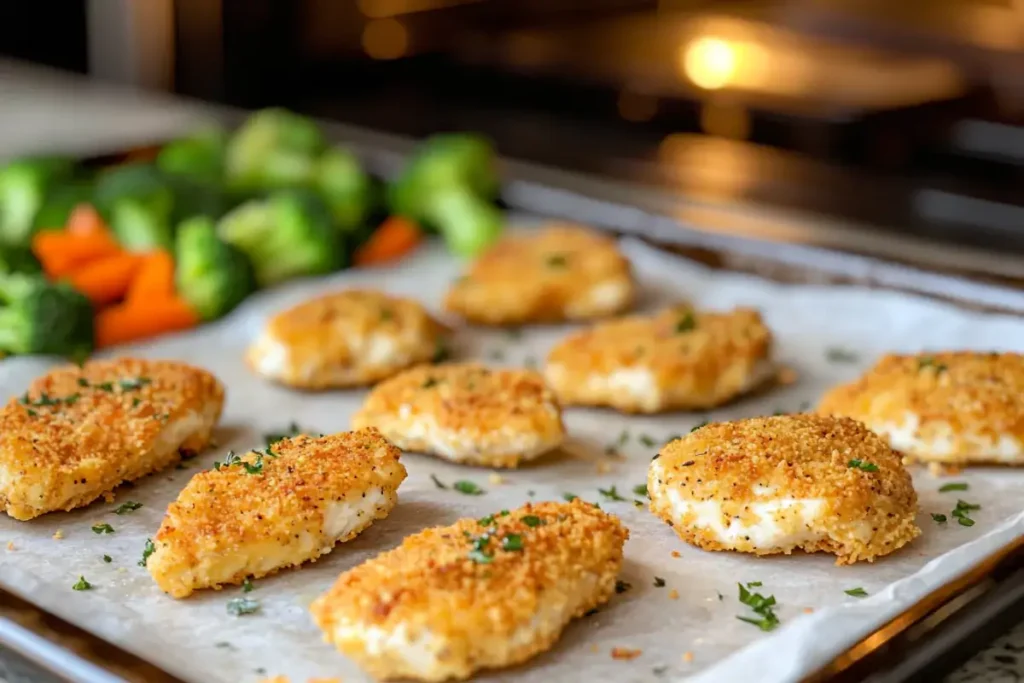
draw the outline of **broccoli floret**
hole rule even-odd
[[[75,360],[84,360],[94,348],[93,310],[88,299],[66,283],[51,283],[41,276],[18,274],[0,275],[0,350],[12,354],[37,354],[62,356]]]
[[[172,186],[154,165],[142,163],[123,166],[101,174],[97,181],[94,194],[97,207],[107,220],[121,245],[130,250],[146,251],[156,248],[170,249],[173,245],[173,215],[175,196]]]
[[[375,188],[373,178],[363,170],[358,159],[345,149],[334,148],[324,153],[318,161],[314,174],[314,183],[320,194],[329,206],[336,228],[344,234],[349,235],[356,233],[365,225],[375,205]]]
[[[328,209],[319,198],[310,193],[298,191],[280,191],[271,195],[265,200],[253,200],[240,205],[220,220],[217,228],[219,237],[244,252],[252,263],[258,286],[268,286],[291,278],[330,272],[341,267],[344,259],[341,241],[332,225]]]
[[[205,321],[215,319],[228,313],[252,292],[255,286],[251,266],[246,256],[236,248],[218,238],[214,221],[208,217],[195,217],[178,226],[176,241],[176,284],[178,293],[186,299]]]
[[[59,185],[54,187],[47,193],[43,204],[36,214],[33,223],[33,233],[42,230],[56,230],[63,229],[75,207],[81,204],[87,204],[92,202],[93,187],[91,182],[84,180],[79,180]]]
[[[494,241],[502,230],[502,216],[493,203],[499,184],[494,150],[484,138],[469,134],[445,134],[432,137],[423,144],[395,183],[389,187],[389,204],[393,213],[410,218],[428,229],[437,229],[452,249],[461,255],[472,256]]]
[[[41,272],[41,265],[29,247],[0,245],[0,275],[13,273],[26,274],[37,274]]]
[[[198,131],[187,137],[170,142],[162,148],[157,157],[156,164],[161,171],[169,175],[189,177],[189,179],[212,183],[219,183],[223,177],[224,163],[228,138],[226,132],[217,127]]]
[[[19,245],[27,245],[32,235],[35,217],[43,203],[49,189],[60,182],[71,177],[75,167],[71,160],[63,158],[30,158],[12,161],[0,169],[0,242]]]
[[[321,132],[314,122],[307,118],[282,109],[266,109],[253,113],[229,141],[225,161],[225,168],[229,185],[236,190],[252,190],[296,187],[308,185],[312,178],[317,160],[326,146]]]

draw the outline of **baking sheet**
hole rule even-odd
[[[260,600],[260,612],[237,618],[226,613],[227,600],[244,595],[237,586],[175,602],[159,591],[144,568],[137,566],[146,538],[156,533],[164,509],[193,474],[227,452],[263,445],[262,433],[283,429],[293,419],[310,432],[344,431],[366,392],[298,393],[265,383],[244,369],[242,351],[268,314],[322,291],[349,286],[371,286],[421,299],[436,312],[448,282],[458,275],[459,264],[433,244],[393,269],[343,272],[326,279],[296,283],[255,296],[222,323],[123,351],[144,356],[182,359],[210,368],[228,385],[228,400],[216,447],[182,469],[158,474],[118,491],[116,501],[22,523],[0,518],[0,585],[190,681],[238,683],[284,673],[295,683],[316,676],[336,676],[348,683],[370,679],[325,643],[307,615],[307,605],[342,572],[425,527],[573,493],[621,516],[631,532],[622,578],[632,586],[595,614],[573,623],[553,650],[520,667],[478,677],[487,681],[743,681],[757,670],[757,681],[792,681],[818,667],[924,595],[1024,532],[1024,472],[984,467],[946,480],[916,471],[924,534],[909,547],[872,565],[837,567],[825,554],[767,558],[699,551],[680,542],[668,527],[630,502],[607,502],[597,490],[614,485],[630,501],[657,446],[644,445],[686,432],[705,419],[722,420],[800,409],[834,383],[853,378],[883,352],[949,348],[1024,350],[1024,320],[972,313],[903,294],[855,288],[777,285],[754,277],[713,271],[626,239],[623,246],[642,282],[645,309],[686,297],[709,309],[751,304],[761,309],[777,336],[777,359],[798,371],[798,382],[709,413],[628,418],[608,411],[569,409],[565,419],[573,440],[565,450],[518,471],[501,473],[502,484],[491,483],[488,470],[459,467],[413,453],[404,457],[409,474],[392,515],[313,565],[257,581],[247,597]],[[518,337],[499,331],[460,329],[454,343],[456,358],[480,358],[495,365],[535,364],[569,327],[531,328]],[[776,595],[782,627],[769,634],[735,618],[749,613],[737,600],[737,582],[761,581],[760,593]],[[35,358],[0,361],[0,388],[17,395],[47,364]],[[930,512],[950,513],[958,497],[983,505],[972,528],[932,522]],[[432,474],[444,482],[471,479],[488,492],[476,497],[434,487]],[[854,350],[857,362],[829,362],[827,348]],[[126,499],[144,503],[144,508],[118,517],[111,510]],[[956,480],[970,483],[968,492],[938,493],[940,484]],[[642,651],[630,662],[610,657],[614,646]],[[109,522],[117,532],[99,537],[89,529],[96,522]],[[70,589],[81,574],[95,587],[82,593]],[[871,595],[864,600],[848,596],[843,591],[860,586]],[[605,454],[616,443],[621,458]]]

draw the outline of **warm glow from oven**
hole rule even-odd
[[[710,90],[723,88],[732,81],[736,73],[738,60],[736,47],[731,43],[723,39],[711,37],[701,37],[688,45],[685,49],[683,57],[683,68],[686,75],[693,83],[699,87]]]
[[[396,59],[406,54],[408,47],[408,33],[403,24],[396,20],[388,18],[368,21],[362,33],[362,44],[366,54],[375,59],[385,60]]]

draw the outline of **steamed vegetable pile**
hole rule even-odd
[[[425,140],[393,183],[386,183],[368,174],[350,150],[329,145],[313,121],[283,109],[257,111],[234,134],[218,129],[201,130],[163,146],[153,159],[96,169],[59,157],[16,159],[0,167],[0,354],[47,354],[82,359],[95,349],[184,329],[224,316],[255,290],[292,279],[329,273],[350,266],[388,263],[413,250],[427,233],[437,233],[457,256],[471,257],[493,242],[502,231],[503,215],[495,203],[499,187],[494,150],[487,140],[471,134],[441,134]]]

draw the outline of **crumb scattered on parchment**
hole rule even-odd
[[[931,462],[928,466],[929,475],[930,474],[935,477],[941,477],[954,476],[960,474],[962,471],[959,466],[935,462]]]
[[[596,468],[597,473],[602,474],[606,474],[612,471],[612,466],[607,461],[600,461],[596,463]]]
[[[14,551],[15,549],[15,545],[13,541],[9,541],[6,545],[6,549],[9,551]]]
[[[798,379],[798,373],[792,368],[788,366],[783,366],[779,368],[777,376],[777,382],[781,385],[786,386],[794,384]]]
[[[504,483],[504,478],[500,474],[492,472],[489,476],[488,480],[490,484],[495,485],[500,485]]]
[[[117,570],[118,573],[125,573],[127,572],[127,568],[122,566],[123,567],[119,567]]]
[[[682,556],[681,555],[678,551],[673,550],[670,555],[674,558],[678,558]]]
[[[691,651],[687,651],[683,653],[682,658],[684,662],[689,663],[693,661],[694,657],[693,653]]]
[[[677,600],[679,598],[679,594],[677,590],[673,589],[669,592],[668,597],[673,600]]]
[[[901,461],[904,466],[911,466],[916,462],[913,457],[904,455],[901,459]]]
[[[619,647],[615,647],[611,649],[611,658],[618,660],[632,660],[638,657],[642,654],[642,650]]]
[[[591,652],[597,653],[600,649],[598,645],[596,643],[592,644],[591,644],[590,648]]]
[[[803,612],[807,614],[810,614],[814,612],[814,609],[810,607],[805,607],[804,609],[803,607]]]
[[[58,529],[59,530],[56,530],[52,537],[55,540],[60,540],[64,538],[64,534],[62,530]]]

